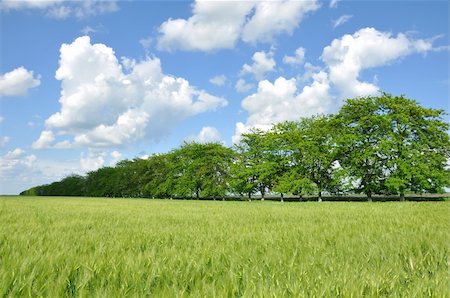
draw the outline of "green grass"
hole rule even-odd
[[[0,202],[0,296],[48,296],[115,297],[131,296],[180,297],[184,296],[207,297],[244,297],[382,296],[416,297],[421,296],[450,297],[449,274],[450,202],[405,203],[326,203],[231,202],[68,198],[35,198],[1,197]]]

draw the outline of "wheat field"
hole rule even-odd
[[[36,296],[51,297],[120,297],[131,296],[178,297],[235,297],[390,296],[414,297],[421,296],[450,297],[449,281],[450,202],[329,203],[315,203],[189,201],[130,199],[0,197],[0,297]]]

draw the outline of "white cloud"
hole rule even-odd
[[[0,8],[3,10],[10,10],[31,9],[44,9],[53,6],[62,2],[62,0],[9,0],[3,0],[1,3]]]
[[[36,87],[40,85],[40,76],[34,77],[33,71],[29,71],[22,66],[0,76],[0,96],[22,96],[26,95],[29,89]]]
[[[122,161],[123,156],[120,152],[115,150],[110,153],[111,160],[110,161],[110,165],[113,166],[119,162],[121,159]]]
[[[245,25],[243,29],[242,36],[243,41],[252,43],[261,42],[272,42],[276,35],[283,33],[292,34],[293,30],[298,27],[299,24],[307,13],[317,10],[320,6],[316,1],[290,1],[258,1],[256,5],[254,14],[251,18]]]
[[[224,48],[233,48],[240,35],[246,16],[253,9],[254,3],[250,2],[242,1],[237,2],[233,1],[196,1],[193,5],[193,15],[188,19],[170,19],[162,24],[159,28],[158,48],[162,50],[192,50],[209,51]]]
[[[324,48],[322,55],[322,60],[328,65],[330,80],[340,91],[343,98],[349,98],[357,96],[362,96],[377,93],[379,88],[375,85],[367,82],[362,82],[358,80],[360,74],[362,70],[376,67],[388,64],[412,53],[425,53],[432,50],[432,42],[427,40],[419,39],[413,39],[402,33],[395,36],[387,32],[380,32],[373,28],[364,28],[359,30],[352,35],[347,34],[338,39],[334,39],[330,45]]]
[[[221,142],[221,137],[219,131],[214,127],[207,126],[202,128],[198,135],[192,136],[186,138],[186,141],[193,141],[201,143],[220,142]]]
[[[146,52],[148,52],[153,42],[153,38],[150,36],[149,36],[145,38],[141,38],[139,41],[139,42]]]
[[[17,148],[0,157],[0,194],[18,194],[22,191],[33,186],[45,184],[57,181],[71,174],[83,174],[80,169],[80,160],[62,160],[54,157],[49,160],[41,159],[32,154],[27,154],[27,152],[21,148]]]
[[[197,0],[193,5],[193,15],[187,19],[170,19],[159,26],[158,49],[167,51],[180,50],[188,50],[211,51],[219,49],[233,48],[239,39],[249,43],[264,42],[272,42],[275,36],[284,33],[291,34],[301,21],[304,15],[319,8],[317,1],[302,1],[290,0],[268,1],[203,1]]]
[[[32,143],[32,148],[35,149],[42,149],[50,147],[53,142],[55,139],[55,137],[52,131],[46,130],[45,130],[41,132],[40,137],[36,141]]]
[[[86,172],[94,171],[100,168],[104,165],[105,161],[104,157],[106,153],[102,152],[94,152],[90,150],[87,156],[86,157],[84,153],[81,154],[80,163],[81,169]]]
[[[273,71],[276,65],[276,63],[273,57],[273,53],[271,52],[267,53],[263,51],[255,52],[252,57],[253,62],[252,65],[244,64],[241,71],[241,74],[247,74],[245,73],[253,74],[257,80],[262,80],[267,72]]]
[[[342,1],[340,0],[331,0],[329,6],[329,7],[334,8],[336,8],[338,4],[339,1]]]
[[[80,32],[84,34],[85,35],[89,35],[91,33],[95,33],[98,31],[90,26],[85,26]]]
[[[4,122],[5,121],[5,117],[1,116],[0,117],[0,124]]]
[[[13,10],[39,10],[44,12],[47,16],[58,19],[64,19],[69,17],[84,18],[103,14],[118,11],[117,0],[79,0],[75,1],[53,0],[3,0],[0,4],[0,10],[8,11]]]
[[[281,76],[272,83],[266,80],[259,82],[258,88],[257,92],[246,97],[242,102],[242,106],[248,113],[248,117],[246,123],[240,122],[236,124],[236,130],[233,139],[233,143],[239,142],[241,133],[247,132],[252,128],[257,128],[265,130],[269,129],[273,124],[288,120],[296,120],[300,118],[326,112],[331,105],[331,97],[328,92],[330,87],[327,74],[323,71],[314,74],[312,83],[305,86],[300,90],[297,86],[297,80],[293,78],[289,80]]]
[[[10,141],[10,137],[8,136],[4,136],[0,138],[0,148],[2,148],[6,146]]]
[[[289,56],[285,55],[283,58],[283,63],[293,65],[298,65],[303,63],[304,61],[305,53],[305,49],[302,47],[300,47],[296,49],[295,54],[294,56]]]
[[[218,75],[216,76],[215,76],[209,80],[210,83],[217,86],[223,86],[227,81],[227,77],[224,75]]]
[[[8,193],[9,182],[13,182],[18,180],[22,177],[23,173],[27,173],[32,168],[38,158],[34,155],[25,155],[26,152],[20,148],[16,148],[16,149],[9,151],[4,155],[0,157],[0,177],[2,193]]]
[[[49,117],[46,121],[47,131],[59,130],[58,135],[73,136],[72,146],[103,147],[126,144],[145,138],[156,141],[163,137],[182,120],[207,111],[213,111],[228,104],[226,100],[209,94],[190,85],[187,80],[163,74],[161,69],[160,60],[155,58],[137,62],[132,59],[122,59],[122,65],[118,61],[112,48],[102,44],[91,44],[89,36],[85,36],[76,39],[73,43],[61,45],[60,65],[55,77],[61,81],[61,110]],[[59,144],[60,148],[66,147],[70,144],[67,140]],[[128,70],[125,74],[123,70],[124,66]]]
[[[253,84],[247,83],[244,79],[240,79],[236,82],[235,87],[236,91],[241,92],[239,93],[244,93],[250,91],[254,86]]]
[[[343,15],[337,19],[332,21],[333,25],[333,28],[335,28],[345,23],[350,20],[353,16],[354,15]]]

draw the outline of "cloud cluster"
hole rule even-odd
[[[65,19],[69,17],[83,18],[118,11],[117,0],[78,0],[74,1],[54,0],[3,0],[0,4],[0,10],[6,11],[13,10],[28,10],[32,9],[36,10],[40,10],[50,17],[58,19]]]
[[[61,81],[61,110],[46,119],[46,130],[42,132],[40,138],[33,144],[33,148],[81,146],[94,147],[120,146],[147,137],[153,140],[158,140],[163,137],[182,120],[201,113],[218,109],[228,104],[226,100],[209,94],[190,85],[188,81],[182,78],[166,75],[162,72],[160,60],[152,57],[140,62],[124,58],[120,64],[113,49],[103,44],[91,44],[89,36],[78,37],[72,44],[62,44],[60,51],[60,66],[56,73],[56,79]],[[67,136],[64,140],[51,144],[56,140],[54,131],[58,131],[57,135]],[[66,139],[71,135],[74,139]]]
[[[433,50],[432,40],[415,39],[402,33],[395,36],[388,32],[381,32],[373,28],[363,28],[352,34],[348,34],[333,40],[330,45],[324,48],[320,59],[326,64],[324,68],[313,67],[310,63],[305,63],[305,74],[297,79],[287,79],[281,76],[272,83],[266,80],[260,81],[256,92],[248,96],[243,100],[241,105],[244,110],[248,112],[248,117],[246,121],[237,123],[233,139],[234,143],[238,142],[241,134],[247,132],[252,128],[268,129],[275,123],[287,120],[293,120],[316,114],[333,112],[341,103],[342,99],[375,94],[380,88],[373,83],[359,81],[359,77],[362,71],[391,63],[413,53],[425,53]],[[285,56],[284,63],[300,61],[304,54],[300,47],[296,52],[296,58],[291,56]],[[338,90],[334,94],[330,91],[334,89]],[[306,83],[302,89],[300,86]]]
[[[83,152],[80,159],[80,164],[82,171],[87,172],[94,171],[104,166],[105,162],[105,157],[106,153],[104,152],[97,153],[92,151],[89,151],[87,157]],[[113,156],[117,151],[114,151]]]
[[[342,98],[349,98],[357,96],[363,96],[376,93],[379,88],[374,83],[362,82],[358,79],[361,72],[366,69],[382,66],[397,60],[412,53],[424,53],[433,49],[431,41],[420,39],[414,39],[402,33],[395,36],[388,32],[381,32],[373,28],[363,28],[351,35],[347,34],[338,39],[334,39],[329,46],[325,47],[322,54],[322,59],[329,69],[330,80],[341,92]]]
[[[219,132],[216,127],[206,126],[201,129],[201,130],[198,134],[193,136],[189,136],[186,140],[186,141],[191,142],[193,141],[201,143],[220,142],[221,142],[221,137]]]
[[[159,26],[159,37],[157,43],[158,49],[167,51],[180,50],[187,50],[210,51],[220,49],[233,48],[239,39],[249,43],[266,42],[272,42],[275,37],[280,34],[290,34],[299,24],[307,13],[317,10],[319,6],[317,1],[278,0],[274,1],[209,1],[197,0],[193,6],[193,15],[187,19],[170,19]]]
[[[224,86],[227,81],[227,77],[224,75],[218,75],[216,76],[215,76],[209,80],[210,83],[217,86]]]
[[[305,58],[305,49],[302,47],[300,47],[296,49],[294,56],[290,56],[286,55],[283,57],[283,63],[291,65],[299,65],[303,63]]]
[[[241,74],[253,74],[257,80],[262,80],[266,73],[273,71],[276,65],[276,63],[273,57],[273,52],[267,52],[261,51],[253,53],[252,59],[253,63],[250,65],[244,64],[241,71]]]
[[[298,83],[295,78],[289,79],[282,77],[277,78],[272,84],[269,80],[260,81],[256,92],[246,97],[242,102],[242,106],[248,113],[248,117],[246,123],[240,122],[236,124],[236,130],[232,140],[234,144],[239,142],[241,134],[247,132],[252,128],[257,128],[265,130],[269,129],[273,124],[288,120],[295,120],[304,117],[320,113],[325,113],[330,105],[329,84],[328,75],[323,71],[313,74],[313,82],[300,89],[297,87]]]
[[[0,75],[0,96],[23,96],[27,94],[29,89],[39,86],[41,82],[40,80],[40,76],[33,76],[35,74],[22,66],[4,74]]]
[[[25,151],[21,148],[17,148],[10,151],[0,157],[0,188],[2,189],[2,193],[14,193],[17,191],[13,190],[27,179],[27,173],[31,171],[36,163],[37,157],[31,153],[27,155]]]

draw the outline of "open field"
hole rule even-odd
[[[218,297],[253,296],[277,297],[292,296],[402,296],[406,297],[423,296],[449,297],[449,281],[450,202],[328,203],[230,202],[117,199],[0,197],[0,296],[94,296],[113,297],[154,295],[155,297],[176,296]]]

